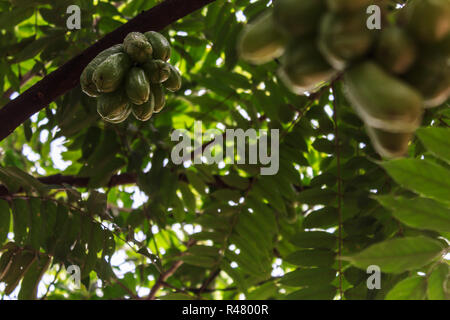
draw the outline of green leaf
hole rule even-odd
[[[216,259],[212,258],[213,257],[203,256],[185,255],[180,258],[180,260],[186,262],[184,263],[188,264],[209,269],[215,266],[216,264]]]
[[[303,248],[319,248],[334,249],[337,243],[337,239],[335,235],[327,232],[321,231],[310,231],[306,232],[300,232],[296,234],[292,237],[290,241],[298,247]]]
[[[447,300],[450,298],[449,294],[448,289],[450,274],[449,266],[444,263],[440,263],[434,268],[428,278],[427,296],[429,300]]]
[[[39,256],[33,263],[30,268],[26,273],[21,284],[21,287],[18,296],[19,300],[33,300],[37,298],[38,286],[51,261],[50,257],[46,256]]]
[[[0,246],[6,241],[8,233],[9,233],[11,217],[10,212],[9,205],[7,201],[0,199]]]
[[[320,228],[325,229],[334,226],[338,224],[338,217],[339,217],[337,209],[333,207],[330,206],[314,211],[307,215],[303,222],[303,226],[306,228]]]
[[[428,229],[440,232],[450,232],[450,209],[447,207],[433,200],[424,198],[417,198],[411,199],[387,195],[375,197],[384,207],[385,207],[391,210],[394,217],[409,226],[420,229]]]
[[[196,298],[194,297],[186,294],[180,293],[170,293],[163,296],[157,297],[161,300],[193,300]]]
[[[26,201],[22,199],[14,199],[12,207],[13,219],[13,229],[15,241],[19,244],[24,244],[26,240],[27,236],[27,229],[31,223],[31,219],[28,206]]]
[[[334,252],[327,250],[299,250],[288,255],[284,260],[289,263],[299,266],[310,267],[314,266],[321,267],[331,266],[334,262],[335,255]]]
[[[424,145],[426,149],[441,159],[450,163],[450,129],[446,128],[430,127],[425,128],[420,128],[415,132],[419,138]]]
[[[376,265],[380,267],[382,272],[391,273],[400,273],[409,270],[417,269],[422,267],[429,263],[442,254],[443,249],[443,245],[439,242],[435,240],[421,236],[413,237],[397,238],[388,240],[375,244],[353,256],[349,257],[342,257],[343,260],[348,260],[356,266],[365,270],[369,265]]]
[[[190,170],[186,170],[186,175],[189,182],[201,195],[206,195],[206,190],[205,192],[206,186],[206,185],[202,179],[194,172]]]
[[[9,269],[5,275],[2,280],[6,284],[5,293],[6,295],[10,295],[14,290],[17,286],[24,275],[30,267],[36,258],[35,252],[26,251],[18,252],[18,253],[12,257],[12,263]]]
[[[101,193],[97,191],[91,191],[90,195],[87,201],[87,208],[91,216],[92,215],[97,215],[102,216],[104,215],[107,208],[107,195],[103,193]]]
[[[16,178],[9,173],[7,168],[0,168],[0,180],[6,187],[10,193],[16,193],[20,190],[21,186],[20,181],[16,179]]]
[[[335,200],[337,196],[336,192],[330,189],[321,189],[313,188],[315,189],[310,189],[301,191],[298,197],[298,199],[302,204],[315,205],[325,205],[329,204]]]
[[[31,198],[28,202],[30,208],[31,220],[31,225],[29,235],[30,239],[30,243],[33,248],[38,251],[43,243],[43,236],[45,236],[46,232],[44,223],[43,214],[41,210],[41,203],[40,199],[36,198]]]
[[[333,299],[336,294],[337,288],[331,285],[327,285],[325,286],[313,286],[306,288],[293,292],[286,296],[286,300],[329,300]]]
[[[183,200],[187,208],[191,213],[195,213],[196,207],[196,200],[194,195],[191,190],[190,191],[189,185],[184,182],[180,181],[182,182],[179,182],[179,188],[181,192]]]
[[[269,282],[261,285],[247,294],[245,299],[252,300],[266,300],[271,298],[277,295],[279,289],[273,281]]]
[[[398,183],[404,187],[412,190],[426,197],[428,197],[445,202],[449,202],[450,178],[450,170],[426,160],[410,159],[398,159],[382,163],[381,166],[383,166],[391,177]]]
[[[427,282],[425,277],[419,276],[416,275],[403,280],[397,283],[394,288],[390,290],[386,297],[386,300],[421,300],[425,299]]]
[[[336,277],[336,271],[332,269],[328,268],[310,268],[306,269],[300,269],[287,273],[283,277],[279,282],[280,284],[294,287],[298,287],[307,285],[311,285],[311,286],[331,283]]]
[[[335,151],[335,145],[333,142],[326,139],[316,139],[312,145],[317,151],[322,152],[328,154],[333,154]]]

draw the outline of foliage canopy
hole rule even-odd
[[[266,8],[269,0],[217,1],[179,20],[160,32],[170,40],[173,50],[170,62],[181,71],[183,78],[182,90],[169,96],[164,110],[148,122],[140,122],[131,117],[119,125],[103,122],[97,112],[95,100],[83,94],[79,86],[62,96],[32,117],[0,143],[0,273],[2,298],[91,299],[153,298],[166,299],[237,299],[243,295],[248,299],[447,299],[449,270],[447,255],[450,236],[450,110],[447,104],[428,110],[405,159],[383,161],[374,150],[360,120],[343,95],[339,80],[308,96],[299,96],[290,92],[276,77],[276,60],[258,67],[238,59],[236,41],[243,26]],[[13,94],[23,92],[104,36],[140,13],[157,5],[157,0],[96,1],[80,0],[0,0],[0,94],[2,107]],[[171,160],[171,152],[176,143],[170,139],[173,128],[192,130],[197,120],[202,120],[202,130],[217,129],[220,135],[226,129],[280,129],[280,165],[277,175],[261,176],[259,165],[235,164],[228,159],[218,165],[184,163],[176,166]],[[66,31],[66,7],[76,3],[82,10],[81,30]],[[377,264],[382,270],[380,290],[368,290],[366,267]],[[76,290],[64,269],[75,264],[81,268],[81,287]]]

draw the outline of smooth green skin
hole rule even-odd
[[[414,132],[421,123],[423,108],[423,100],[420,94],[412,87],[400,79],[386,72],[382,67],[371,61],[367,61],[358,64],[347,70],[344,76],[345,93],[352,106],[368,126],[395,133],[398,132]]]
[[[133,104],[131,108],[133,114],[137,120],[143,121],[147,121],[152,117],[154,110],[155,104],[155,100],[152,94],[149,100],[145,103],[141,105],[135,105]]]
[[[131,59],[138,63],[144,63],[152,59],[153,50],[152,46],[144,35],[144,34],[137,32],[130,32],[125,38],[123,43],[125,52],[131,57]]]
[[[308,35],[316,33],[321,15],[326,11],[326,5],[324,0],[278,0],[274,2],[274,13],[273,13],[275,25],[282,29],[287,35],[296,37]]]
[[[356,14],[345,15],[329,12],[323,16],[320,27],[319,42],[319,49],[327,61],[335,68],[342,71],[349,63],[364,56],[372,46],[374,35],[377,31],[369,30],[366,25],[366,21],[367,17],[364,11]]]
[[[366,125],[366,130],[372,142],[374,148],[382,157],[391,159],[394,158],[403,157],[407,153],[409,144],[413,137],[415,133],[394,133],[385,131],[375,128]]]
[[[153,58],[165,61],[169,61],[171,54],[171,47],[169,42],[164,36],[157,32],[151,31],[149,31],[144,34],[147,39],[150,43],[153,49]]]
[[[94,58],[86,67],[83,71],[80,78],[81,87],[83,91],[88,95],[92,97],[97,97],[101,95],[101,92],[97,91],[97,87],[93,81],[93,74],[98,66],[110,56],[116,53],[124,52],[124,48],[122,44],[118,44],[103,51]]]
[[[158,84],[151,84],[151,88],[152,94],[155,100],[154,113],[158,113],[165,107],[166,101],[164,89],[162,85]]]
[[[181,88],[182,82],[181,76],[179,72],[176,68],[169,64],[170,70],[170,75],[169,77],[163,84],[166,89],[172,92],[176,92],[177,91]]]
[[[331,11],[338,12],[353,12],[359,9],[363,8],[367,8],[369,5],[374,4],[378,4],[380,1],[377,3],[373,0],[326,0],[328,7]]]
[[[436,48],[431,48],[422,52],[418,60],[414,65],[409,72],[405,74],[405,80],[415,88],[423,95],[425,102],[425,107],[429,108],[438,106],[445,102],[450,97],[450,62],[448,52],[446,55],[444,50],[436,50]]]
[[[315,92],[335,75],[336,71],[325,61],[312,41],[304,40],[288,48],[283,58],[283,64],[279,71],[279,75],[286,85],[294,92],[298,94],[302,94],[306,92]]]
[[[170,74],[170,70],[169,63],[166,62],[162,60],[151,60],[143,65],[142,67],[144,70],[151,83],[161,83],[165,81],[169,78]]]
[[[406,7],[406,12],[405,12],[408,30],[414,35],[416,39],[423,43],[430,44],[438,42],[444,39],[450,32],[450,1],[446,0],[413,0],[408,3]]]
[[[119,123],[124,121],[129,115],[131,111],[130,103],[124,91],[120,89],[116,91],[111,93],[106,93],[100,96],[97,100],[97,110],[100,115],[105,121],[113,123]]]
[[[281,56],[285,50],[285,40],[282,34],[278,30],[274,23],[271,10],[268,10],[268,12],[264,13],[253,22],[245,26],[238,40],[238,47],[237,49],[241,58],[253,64],[263,64]]]
[[[382,29],[376,50],[376,55],[377,61],[389,71],[395,74],[402,74],[409,70],[415,61],[417,56],[417,51],[415,43],[404,29],[394,26]]]
[[[133,104],[140,105],[148,101],[150,96],[150,83],[143,69],[136,67],[132,67],[126,76],[125,81],[125,88],[127,95],[129,99]]]
[[[93,74],[93,82],[96,84],[98,91],[105,93],[112,92],[116,90],[120,85],[131,66],[131,61],[129,57],[126,53],[117,53],[112,55],[102,62],[96,69]]]

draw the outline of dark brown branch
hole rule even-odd
[[[81,74],[86,65],[100,52],[116,44],[121,43],[127,34],[132,31],[145,32],[151,30],[159,31],[174,22],[216,0],[167,0],[153,8],[140,14],[114,31],[108,34],[83,52],[66,63],[58,69],[47,76],[15,99],[11,101],[0,110],[0,141],[9,135],[27,119],[37,112],[44,108],[57,98],[77,86]]]

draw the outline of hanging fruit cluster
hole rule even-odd
[[[137,32],[132,32],[127,35],[122,44],[116,45],[103,51],[92,60],[84,70],[80,78],[82,90],[91,97],[97,97],[97,111],[105,121],[113,123],[123,122],[132,113],[138,120],[145,121],[149,120],[153,114],[161,111],[165,105],[165,89],[174,92],[181,88],[181,76],[177,69],[167,62],[171,54],[170,44],[166,38],[157,32],[149,31],[144,34]]]
[[[344,92],[350,103],[364,122],[375,149],[383,156],[391,158],[404,155],[417,127],[421,124],[423,109],[438,106],[445,102],[450,94],[450,0],[410,0],[401,8],[389,8],[389,0],[276,0],[271,8],[243,29],[238,46],[241,57],[251,63],[263,64],[281,56],[281,65],[278,72],[279,77],[294,93],[301,94],[315,92],[343,73]],[[370,8],[378,9],[382,29],[372,26]]]

